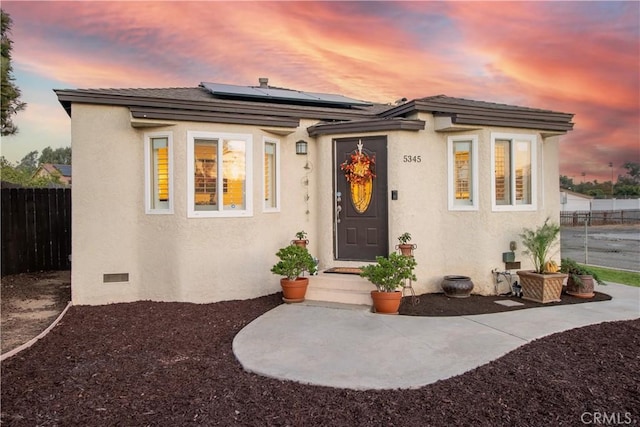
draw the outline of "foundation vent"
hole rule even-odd
[[[113,273],[109,274],[104,274],[103,277],[103,283],[109,283],[128,282],[129,280],[129,273]]]

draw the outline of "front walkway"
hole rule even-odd
[[[528,309],[492,314],[452,317],[426,317],[388,316],[371,313],[366,306],[337,307],[300,304],[284,304],[266,313],[245,327],[234,339],[233,352],[246,370],[270,377],[339,388],[370,389],[416,388],[463,373],[493,360],[532,340],[557,332],[607,321],[628,320],[640,317],[640,288],[614,284],[597,289],[614,297],[610,301]]]

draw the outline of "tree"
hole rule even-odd
[[[635,184],[640,184],[640,163],[632,162],[627,162],[622,166],[627,170],[627,174],[632,180]]]
[[[11,135],[16,133],[18,129],[12,120],[12,116],[26,107],[26,104],[20,100],[21,93],[19,88],[15,85],[12,70],[11,60],[12,40],[8,37],[11,30],[12,22],[10,16],[0,9],[1,41],[0,45],[1,53],[0,75],[1,91],[1,106],[0,110],[1,128],[0,132],[2,136]]]
[[[30,174],[34,173],[38,167],[38,151],[34,150],[29,153],[22,158],[17,167],[19,169],[29,173]]]
[[[564,175],[560,175],[560,187],[566,189],[573,189],[574,186],[573,179],[568,177]]]
[[[54,150],[50,146],[43,149],[41,154],[39,158],[39,164],[47,163],[58,164],[71,165],[71,147],[64,147],[58,148]]]
[[[32,172],[27,167],[15,166],[10,163],[3,155],[0,159],[0,179],[3,181],[18,184],[24,187],[47,187],[53,184],[60,186],[61,182],[58,176],[44,177],[34,177]],[[27,163],[31,162],[37,155],[37,151],[30,153],[22,159]]]

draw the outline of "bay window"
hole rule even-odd
[[[492,153],[492,195],[494,211],[507,210],[536,210],[536,137],[532,135],[520,135],[495,133],[491,135]]]
[[[477,147],[478,140],[477,136],[457,136],[448,138],[448,190],[449,210],[478,210]]]
[[[145,135],[145,144],[144,148],[145,156],[145,212],[148,214],[169,214],[173,213],[173,167],[172,160],[173,156],[172,133],[149,133]]]
[[[229,134],[202,132],[188,132],[187,172],[188,176],[188,217],[242,216],[252,216],[251,166],[252,160],[251,152],[252,148],[252,139],[250,135],[242,134]]]
[[[263,186],[263,198],[264,202],[263,209],[265,212],[272,211],[279,211],[280,202],[279,149],[279,140],[264,137],[263,145],[264,164],[263,173],[263,177],[264,181]]]

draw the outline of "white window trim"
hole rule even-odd
[[[174,178],[173,163],[173,143],[172,132],[153,132],[144,134],[145,177],[144,181],[145,189],[145,214],[174,214],[174,187],[173,182]],[[168,187],[169,201],[168,208],[152,208],[153,202],[152,183],[150,178],[153,172],[152,158],[152,140],[156,138],[167,138],[168,144],[168,174],[169,172]]]
[[[460,136],[450,136],[447,141],[448,159],[448,209],[451,211],[477,211],[479,208],[479,195],[478,172],[478,136],[474,135],[470,135]],[[467,142],[471,141],[471,178],[472,182],[471,189],[471,205],[455,205],[455,170],[454,163],[453,146],[455,142]]]
[[[275,171],[276,201],[275,199],[276,206],[273,208],[269,208],[265,207],[264,202],[266,196],[265,191],[265,174],[266,172],[263,160],[262,164],[262,197],[261,199],[263,212],[269,213],[274,212],[280,212],[281,203],[280,202],[281,189],[280,170],[280,140],[263,136],[263,142],[262,146],[263,150],[263,159],[266,154],[266,143],[275,144]]]
[[[253,166],[253,139],[251,134],[240,134],[213,132],[193,131],[187,131],[187,217],[192,218],[233,217],[249,217],[253,216],[253,178],[252,174]],[[196,139],[222,140],[229,139],[243,140],[246,144],[245,173],[245,210],[240,210],[197,211],[194,208],[195,199],[194,192],[194,165],[195,155],[194,151]],[[222,159],[222,144],[218,144],[219,155]],[[219,188],[223,188],[221,182]]]
[[[537,158],[537,135],[529,134],[495,133],[491,133],[491,196],[492,210],[496,212],[505,211],[537,211],[537,205],[538,193],[537,186],[538,177]],[[531,204],[525,205],[512,204],[510,205],[500,205],[496,204],[496,200],[495,183],[496,179],[495,172],[495,144],[496,140],[508,140],[512,141],[510,154],[512,159],[514,158],[513,154],[515,145],[513,141],[526,141],[530,143],[531,151]],[[515,161],[511,161],[510,178],[515,177]],[[511,199],[515,204],[515,185],[510,185],[511,195]]]

